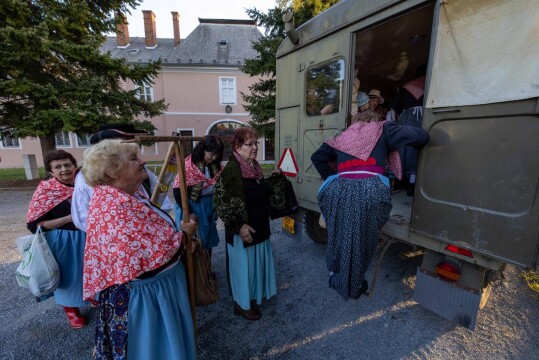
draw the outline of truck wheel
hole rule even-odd
[[[308,236],[315,242],[319,244],[326,245],[328,237],[327,230],[321,227],[319,223],[320,214],[314,211],[310,210],[305,210],[304,221],[305,230]]]

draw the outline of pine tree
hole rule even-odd
[[[293,9],[296,27],[302,24],[314,16],[340,1],[341,0],[278,0],[275,8],[268,10],[267,14],[255,9],[247,9],[247,13],[250,18],[256,21],[258,25],[265,28],[265,36],[252,45],[259,54],[258,58],[246,60],[242,71],[252,76],[260,76],[261,80],[248,87],[251,94],[241,93],[243,100],[248,104],[243,107],[251,114],[252,119],[251,124],[260,134],[270,138],[274,137],[274,126],[271,121],[275,118],[276,64],[276,54],[279,46],[286,36],[284,24],[282,19],[283,13]]]
[[[0,10],[0,128],[3,134],[15,137],[35,136],[40,138],[43,153],[54,148],[54,134],[61,131],[70,131],[80,134],[95,132],[100,124],[134,122],[136,116],[155,117],[167,108],[164,101],[146,102],[139,99],[135,90],[125,90],[122,85],[128,81],[141,85],[152,81],[160,67],[160,63],[156,62],[141,66],[126,64],[124,60],[114,58],[100,50],[106,38],[106,33],[115,32],[116,24],[122,18],[114,14],[126,13],[135,8],[141,0],[77,0],[69,1],[47,0],[1,0]],[[143,121],[140,128],[154,129],[149,121]]]

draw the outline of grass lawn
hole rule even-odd
[[[26,177],[24,168],[11,168],[7,169],[0,169],[0,181],[5,180],[25,180],[26,182]],[[42,179],[45,175],[45,169],[43,168],[39,168],[39,175]]]

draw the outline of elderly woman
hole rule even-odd
[[[396,177],[401,178],[400,163],[397,149],[406,145],[417,147],[425,145],[429,139],[429,133],[421,128],[403,126],[391,121],[378,121],[378,116],[372,112],[353,124],[340,135],[325,142],[310,158],[324,181],[319,191],[318,198],[321,211],[325,218],[328,232],[328,244],[326,254],[327,267],[330,272],[329,286],[336,289],[344,298],[359,298],[368,288],[365,273],[371,261],[378,242],[380,231],[388,219],[392,205],[388,178],[385,173],[386,161]],[[337,171],[329,164],[336,161]]]
[[[222,168],[221,164],[224,146],[221,140],[216,135],[207,135],[204,139],[197,144],[193,150],[192,154],[185,159],[185,169],[189,208],[190,214],[196,215],[198,223],[198,235],[203,247],[207,249],[211,257],[211,249],[219,244],[219,238],[216,226],[217,215],[215,211],[213,200],[213,194],[214,186],[221,172]],[[179,186],[179,179],[177,175],[173,187],[173,192],[176,203],[174,207],[177,224],[183,217],[181,197]]]
[[[193,325],[186,287],[185,271],[179,259],[181,246],[186,237],[185,232],[176,232],[174,221],[164,212],[135,197],[135,193],[148,175],[136,144],[124,143],[120,140],[104,140],[85,151],[85,162],[82,171],[87,183],[95,188],[90,203],[87,222],[87,240],[84,258],[83,295],[86,300],[99,295],[98,317],[96,323],[96,358],[135,359],[196,359]],[[180,225],[184,231],[190,231],[194,222]]]
[[[84,327],[87,323],[87,319],[80,314],[78,307],[85,305],[82,299],[82,283],[83,255],[85,243],[85,234],[73,225],[71,213],[71,200],[73,192],[73,186],[77,165],[75,158],[68,152],[61,150],[54,150],[47,153],[44,160],[46,170],[50,175],[50,179],[41,181],[32,197],[27,214],[27,227],[34,234],[39,226],[41,227],[48,244],[60,268],[60,283],[54,294],[56,303],[63,306],[71,327],[76,329]]]
[[[214,195],[214,200],[217,213],[225,225],[225,236],[227,244],[228,265],[230,285],[234,302],[234,313],[242,316],[249,320],[258,320],[261,316],[259,309],[254,303],[260,305],[264,297],[268,299],[277,294],[271,242],[267,193],[267,186],[264,180],[262,170],[256,159],[258,148],[258,137],[256,131],[247,127],[242,127],[235,130],[232,142],[233,153],[230,158],[215,186]]]

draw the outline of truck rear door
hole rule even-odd
[[[411,222],[411,231],[416,234],[461,246],[506,262],[532,267],[536,265],[538,253],[539,191],[539,44],[537,40],[539,24],[539,11],[534,0],[515,1],[507,0],[496,1],[478,0],[473,2],[463,1],[442,2],[438,7],[438,20],[435,24],[436,40],[432,51],[427,85],[423,126],[431,133],[431,141],[421,154],[418,182]]]

